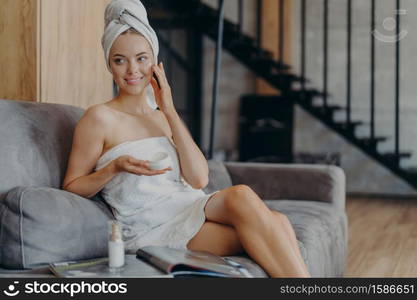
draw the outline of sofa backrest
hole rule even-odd
[[[66,105],[22,101],[0,100],[0,118],[1,122],[0,131],[0,199],[1,202],[9,190],[18,186],[38,186],[60,188],[66,169],[69,154],[71,149],[73,132],[76,124],[83,113],[83,109]]]

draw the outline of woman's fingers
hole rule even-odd
[[[161,72],[159,68],[159,66],[155,65],[153,67],[153,71],[158,79],[158,80],[161,85],[162,75],[161,77]],[[155,78],[152,77],[152,80],[150,81],[155,80],[156,82]],[[161,87],[162,89],[162,86]]]
[[[158,99],[159,94],[160,96],[161,89],[156,80],[152,77],[150,82],[154,91],[156,98]]]
[[[151,170],[140,168],[138,168],[138,175],[142,175],[151,176],[163,174],[167,171],[163,170]]]
[[[138,167],[148,168],[150,167],[149,162],[150,161],[144,160],[140,160],[135,158],[131,158],[129,162],[131,164]]]
[[[147,168],[145,168],[133,165],[131,165],[127,167],[126,170],[127,171],[130,173],[138,175],[154,175],[154,171]]]
[[[161,89],[164,86],[168,86],[168,82],[166,78],[162,63],[162,62],[158,65],[154,65],[154,71],[161,85]]]
[[[132,157],[129,157],[128,161],[128,165],[126,167],[126,171],[139,175],[145,175],[150,176],[163,174],[167,172],[168,171],[172,171],[172,168],[170,167],[164,169],[158,170],[154,170],[150,168],[150,162],[146,160],[139,160]]]
[[[150,176],[163,174],[167,172],[168,171],[172,171],[172,169],[171,167],[159,170],[154,170],[150,168],[149,163],[140,163],[142,164],[132,165],[131,166],[129,172],[134,173],[138,175],[143,175]]]
[[[161,68],[162,71],[165,76],[165,71],[164,66],[162,62],[160,62]]]
[[[167,168],[158,170],[151,169],[146,171],[148,171],[147,173],[150,175],[163,174],[167,172],[168,171],[172,171],[172,168],[170,167]]]
[[[156,87],[158,87],[157,82],[153,76],[151,79],[151,83],[155,90]]]

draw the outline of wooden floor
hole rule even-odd
[[[417,277],[417,200],[399,199],[348,198],[346,207],[348,216],[349,226],[348,256],[347,267],[344,277]]]

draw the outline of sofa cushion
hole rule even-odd
[[[34,268],[52,262],[99,257],[107,255],[107,221],[113,217],[105,202],[86,199],[65,191],[43,187],[16,187],[9,192],[3,202],[0,202],[1,208],[0,220],[1,224],[0,237],[0,266],[12,269]]]
[[[208,162],[209,170],[209,182],[207,186],[203,189],[207,194],[219,190],[223,189],[232,185],[232,182],[229,174],[223,163],[218,161],[213,160],[209,160]]]
[[[74,127],[84,111],[80,108],[66,105],[25,101],[0,100],[0,119],[2,123],[0,130],[1,141],[0,146],[0,203],[4,198],[7,192],[16,186],[41,186],[59,188],[64,176],[71,147]]]
[[[317,201],[287,200],[266,200],[265,202],[269,208],[282,212],[287,216],[293,227],[298,239],[306,249],[302,249],[303,255],[310,272],[313,277],[341,277],[345,268],[347,253],[347,217],[345,213],[337,209],[330,204]]]

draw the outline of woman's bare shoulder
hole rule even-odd
[[[172,136],[172,133],[171,128],[169,124],[169,122],[166,116],[162,111],[158,110],[157,109],[157,114],[162,120],[162,126],[165,133],[170,137]]]
[[[101,126],[108,124],[114,119],[114,115],[111,109],[104,103],[100,104],[97,104],[89,107],[84,113],[80,121],[80,123],[88,123],[89,125],[94,124]]]

